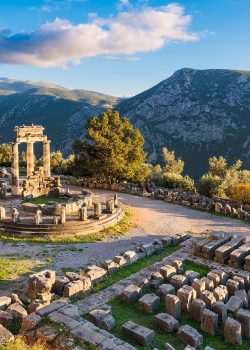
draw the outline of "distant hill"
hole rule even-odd
[[[0,78],[0,142],[8,142],[12,140],[14,135],[13,130],[15,126],[24,124],[28,125],[32,123],[37,124],[41,124],[45,127],[47,136],[52,140],[52,150],[60,150],[66,155],[72,152],[72,144],[75,139],[81,137],[84,132],[84,126],[89,117],[94,115],[98,115],[106,109],[111,108],[117,103],[119,98],[99,93],[83,90],[69,90],[56,85],[39,82],[23,81],[18,81],[4,78]]]
[[[177,156],[182,158],[186,164],[185,170],[197,179],[207,168],[208,158],[213,155],[224,155],[230,163],[240,158],[244,163],[244,167],[250,168],[250,72],[219,69],[199,70],[185,68],[176,72],[170,77],[152,88],[122,102],[117,107],[122,115],[126,115],[142,132],[146,141],[146,147],[149,153],[149,159],[154,162],[161,162],[161,150],[164,145],[171,150],[175,150]]]
[[[126,115],[145,137],[145,146],[149,154],[149,160],[154,163],[162,162],[161,151],[163,146],[176,151],[176,155],[184,160],[186,165],[185,171],[197,179],[207,168],[208,158],[213,155],[224,155],[231,163],[239,158],[243,160],[245,168],[250,168],[250,72],[219,69],[199,70],[185,68],[176,72],[170,77],[148,90],[128,99],[120,99],[112,96],[84,90],[71,90],[55,85],[47,83],[0,78],[0,142],[7,142],[13,139],[13,130],[15,125],[30,124],[42,124],[46,129],[46,133],[52,141],[52,150],[61,149],[65,155],[70,154],[73,140],[83,135],[85,122],[93,115],[97,115],[108,108],[115,108],[119,110],[122,116]]]

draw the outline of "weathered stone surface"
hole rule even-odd
[[[165,301],[165,296],[168,294],[175,294],[175,288],[170,284],[164,284],[160,286],[157,291],[157,295],[159,296],[161,300]]]
[[[239,298],[235,296],[231,296],[226,304],[227,310],[234,313],[235,312],[243,306],[243,302]]]
[[[192,288],[196,291],[197,295],[198,299],[199,298],[202,291],[206,290],[206,286],[205,281],[197,279],[194,279],[192,283]]]
[[[150,286],[153,288],[157,288],[164,283],[164,279],[161,274],[160,272],[155,272],[151,274],[150,281]]]
[[[181,315],[181,304],[180,299],[176,296],[171,294],[167,294],[165,298],[166,312],[170,315],[177,319],[179,319]]]
[[[198,279],[200,278],[200,274],[197,272],[190,270],[189,270],[185,272],[185,275],[188,279],[188,284],[190,284],[191,285],[194,280],[194,279]]]
[[[120,267],[125,265],[127,264],[127,260],[123,257],[125,256],[118,255],[114,257],[113,260],[116,264],[117,263]]]
[[[0,310],[5,310],[11,303],[11,298],[6,296],[0,296]]]
[[[153,294],[146,294],[142,297],[139,300],[139,304],[142,308],[144,312],[149,313],[153,313],[158,309],[160,302],[160,297],[152,293]]]
[[[67,304],[67,302],[63,301],[55,301],[49,305],[38,309],[36,311],[37,314],[43,317],[48,315],[53,312],[59,310],[61,308],[66,306]]]
[[[55,271],[51,270],[45,270],[38,273],[29,276],[28,285],[28,292],[32,290],[37,293],[41,293],[50,292],[54,283],[55,283],[56,277]],[[28,297],[30,295],[27,293]]]
[[[131,263],[137,261],[138,259],[138,257],[135,251],[131,250],[130,251],[126,251],[123,255],[125,259]]]
[[[127,337],[132,340],[141,345],[147,345],[151,343],[154,337],[154,331],[143,326],[138,325],[133,322],[129,321],[122,325],[122,332],[125,337]]]
[[[192,300],[196,298],[196,291],[190,286],[185,285],[177,291],[177,295],[179,298],[181,302],[181,307],[182,311],[189,311],[191,306]]]
[[[21,328],[22,331],[28,331],[34,329],[38,325],[41,320],[41,316],[40,316],[35,313],[32,313],[27,316],[23,318]]]
[[[250,254],[250,243],[247,243],[236,249],[230,253],[229,265],[233,267],[241,267],[244,263],[245,257]]]
[[[214,261],[215,261],[222,264],[228,262],[230,255],[231,252],[239,247],[245,243],[245,237],[239,237],[241,238],[237,238],[233,239],[222,246],[216,249]]]
[[[78,318],[80,315],[79,316],[79,311],[77,306],[72,304],[68,304],[70,305],[67,305],[60,309],[60,313],[61,313],[70,317],[74,318]]]
[[[106,280],[107,278],[107,271],[104,269],[95,265],[91,265],[86,268],[86,274],[90,279],[93,284],[96,284]]]
[[[165,332],[174,332],[178,330],[179,324],[178,320],[176,319],[172,316],[166,313],[159,313],[161,314],[157,314],[154,318],[154,322],[159,328]]]
[[[65,273],[65,277],[71,281],[71,282],[76,281],[80,279],[80,277],[79,273],[77,273],[73,271],[69,271]]]
[[[177,273],[181,274],[183,271],[183,264],[181,260],[174,260],[171,264],[172,266],[176,268]]]
[[[227,308],[225,304],[221,301],[215,301],[217,302],[213,303],[212,308],[211,306],[212,311],[218,315],[218,323],[220,324],[225,322],[227,317]]]
[[[78,294],[83,293],[83,282],[81,280],[78,280],[70,282],[64,286],[63,292],[63,296],[69,298],[73,296],[80,295]]]
[[[206,258],[207,259],[212,259],[214,258],[215,250],[219,248],[221,246],[226,243],[230,240],[232,236],[228,235],[222,238],[217,240],[213,240],[206,244],[202,247],[202,257]]]
[[[191,315],[193,319],[200,323],[201,321],[201,317],[204,309],[206,309],[206,305],[204,301],[200,299],[196,299],[192,301],[191,308]]]
[[[244,281],[245,287],[241,289],[247,288],[245,289],[248,290],[250,289],[250,272],[244,271],[239,271],[241,272],[233,273],[233,278],[235,277],[239,277],[243,279],[244,279]]]
[[[244,308],[248,308],[249,305],[248,296],[245,290],[242,289],[242,290],[235,291],[235,294],[234,295],[239,298],[242,302]]]
[[[164,246],[168,246],[172,244],[173,242],[173,241],[172,237],[171,237],[165,236],[167,237],[164,237],[161,239]]]
[[[21,305],[19,303],[15,303],[8,306],[7,311],[8,312],[11,314],[14,319],[22,320],[26,315],[27,317],[27,312],[25,308]]]
[[[168,281],[170,281],[171,277],[176,274],[176,268],[170,265],[166,265],[162,267],[161,266],[160,272],[164,279]]]
[[[141,288],[138,287],[134,285],[129,285],[122,291],[121,296],[122,300],[128,304],[132,304],[139,300],[139,299],[141,295]]]
[[[81,278],[80,276],[80,279],[83,283],[83,293],[87,294],[91,292],[92,288],[92,284],[90,278],[86,276],[82,276]]]
[[[115,322],[114,318],[111,313],[111,307],[107,305],[105,305],[100,308],[92,311],[90,312],[88,317],[89,321],[96,325],[98,327],[105,330],[110,331],[115,326]]]
[[[200,294],[200,299],[204,301],[207,307],[208,308],[210,309],[214,302],[215,304],[216,300],[212,292],[211,292],[207,290],[206,290],[204,291]]]
[[[214,287],[214,283],[213,280],[206,277],[204,277],[199,280],[205,283],[205,289],[211,291],[213,290],[215,286]]]
[[[248,310],[243,309],[239,309],[236,313],[236,318],[241,325],[242,331],[242,335],[248,338],[250,338],[250,311]]]
[[[207,309],[205,309],[202,314],[201,321],[201,329],[207,333],[211,335],[215,335],[216,331],[218,327],[218,315],[215,313]]]
[[[185,325],[180,327],[177,333],[177,338],[181,341],[186,345],[188,345],[192,346],[196,348],[202,345],[203,343],[203,337],[197,330],[192,327],[188,325]]]
[[[13,318],[11,314],[5,311],[1,310],[0,311],[0,325],[5,326],[3,327],[8,327],[11,322],[12,322]]]
[[[64,286],[68,283],[69,283],[69,279],[65,276],[57,276],[54,284],[52,290],[57,294],[61,296],[63,293]]]
[[[210,272],[207,274],[207,278],[213,281],[213,283],[214,287],[218,286],[220,282],[220,278],[219,275],[216,274],[212,272]]]
[[[147,253],[145,254],[148,256],[152,255],[155,251],[155,246],[152,244],[145,244],[141,246],[141,250]]]
[[[241,345],[242,343],[242,335],[241,324],[237,321],[229,317],[228,317],[225,323],[224,330],[224,339],[226,343],[229,343],[235,345]]]
[[[102,267],[110,273],[116,272],[119,268],[120,267],[118,263],[117,263],[112,260],[106,260],[102,265]]]
[[[3,326],[0,323],[0,345],[3,345],[9,341],[15,340],[14,339],[14,335],[8,330]]]
[[[239,276],[233,276],[233,280],[237,281],[239,284],[239,289],[245,289],[245,282],[243,278]]]
[[[47,325],[45,326],[39,327],[37,330],[37,338],[40,340],[47,342],[51,342],[55,339],[59,332],[52,327]]]
[[[214,296],[217,301],[223,301],[224,303],[227,302],[228,298],[228,292],[227,287],[223,285],[219,285],[219,286],[215,288],[213,292]]]
[[[48,315],[48,317],[50,321],[62,324],[67,330],[72,330],[80,326],[82,322],[83,323],[84,323],[82,319],[80,323],[74,319],[66,315],[65,315],[59,311],[54,311]]]
[[[176,291],[180,288],[187,284],[188,284],[188,280],[186,276],[180,275],[175,275],[171,278],[170,282],[174,287]]]
[[[218,275],[220,279],[220,284],[224,284],[222,285],[226,284],[227,281],[229,277],[227,273],[225,271],[218,269],[212,269],[210,272]]]
[[[226,286],[228,290],[229,295],[232,296],[234,295],[235,291],[239,290],[240,286],[239,282],[233,279],[228,279],[226,283]]]
[[[105,335],[101,332],[105,332],[104,330],[100,331],[100,329],[96,327],[96,326],[89,322],[87,322],[83,324],[76,327],[70,331],[71,334],[78,339],[86,341],[93,345],[98,345],[107,339],[107,335]]]

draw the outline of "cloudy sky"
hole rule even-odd
[[[5,77],[48,81],[71,88],[79,88],[93,90],[120,96],[127,96],[135,94],[150,87],[171,75],[175,70],[185,67],[201,69],[212,68],[250,69],[250,50],[249,46],[250,30],[250,0],[181,0],[177,3],[164,0],[99,0],[0,0],[0,76]]]

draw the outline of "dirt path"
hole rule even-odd
[[[121,252],[132,248],[139,243],[149,242],[160,236],[175,234],[189,230],[200,232],[206,229],[221,230],[233,233],[240,233],[245,234],[248,240],[250,240],[250,226],[242,221],[226,218],[195,210],[157,200],[152,200],[122,193],[118,195],[122,202],[131,207],[134,214],[132,220],[136,226],[131,229],[128,235],[122,237],[118,240],[110,240],[94,243],[62,244],[50,244],[6,243],[0,242],[0,256],[13,255],[22,257],[26,256],[33,260],[39,260],[44,261],[49,258],[51,259],[50,267],[59,271],[62,269],[75,269],[82,267],[91,262],[94,263],[108,259]],[[94,195],[98,198],[106,198],[115,195],[111,192],[102,190],[94,190]],[[80,187],[71,187],[71,190],[80,191]]]

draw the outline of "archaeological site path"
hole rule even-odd
[[[158,200],[151,200],[146,198],[120,193],[119,195],[120,200],[125,204],[131,207],[134,214],[132,219],[134,226],[127,235],[121,237],[120,239],[110,240],[94,243],[62,244],[31,244],[22,242],[20,243],[4,243],[0,242],[0,257],[12,254],[22,257],[27,255],[33,260],[51,258],[53,262],[53,269],[60,270],[61,268],[66,269],[76,269],[92,262],[96,263],[110,258],[122,251],[129,250],[139,243],[147,243],[160,236],[175,234],[190,230],[199,232],[207,229],[216,230],[221,230],[233,233],[240,233],[246,235],[248,241],[250,238],[250,225],[241,221],[194,210],[177,205]],[[107,198],[113,196],[113,192],[102,190],[93,190],[95,196]],[[79,192],[81,188],[72,186],[71,185],[70,190]]]

